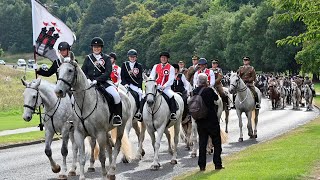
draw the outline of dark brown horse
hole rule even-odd
[[[277,108],[278,104],[280,101],[280,93],[278,89],[275,84],[271,84],[269,87],[269,91],[270,99],[272,103],[272,109],[275,110]]]

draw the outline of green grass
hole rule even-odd
[[[0,113],[0,131],[6,130],[19,129],[17,128],[33,127],[38,126],[39,122],[39,117],[38,115],[34,115],[31,121],[29,122],[24,121],[22,117],[22,112],[12,112],[14,111],[10,112]]]
[[[44,138],[45,136],[44,131],[33,131],[35,132],[31,132],[18,134],[4,136],[0,136],[0,146],[8,145],[18,143],[26,142],[30,142],[36,140],[42,140],[46,139]]]
[[[314,174],[319,176],[320,158],[320,149],[319,151],[320,143],[319,139],[320,135],[320,116],[318,118],[307,124],[281,136],[269,141],[251,146],[243,151],[227,156],[223,158],[223,163],[226,169],[219,171],[215,171],[213,165],[211,164],[207,166],[207,170],[203,173],[197,169],[184,175],[174,178],[178,180],[207,179],[213,180],[216,179],[291,179],[308,179],[312,178]],[[315,104],[320,105],[320,96],[315,97]],[[320,93],[320,82],[316,86],[316,91]]]

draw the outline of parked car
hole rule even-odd
[[[4,60],[0,60],[0,65],[5,65],[6,64]]]
[[[34,63],[35,65],[35,60],[31,59],[29,59],[28,62],[28,68],[33,68]]]
[[[18,59],[17,64],[19,66],[26,66],[26,61],[23,59]]]
[[[48,65],[46,64],[42,64],[41,66],[41,70],[42,69],[46,71],[49,69]]]

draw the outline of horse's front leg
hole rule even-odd
[[[243,131],[242,130],[243,124],[241,114],[243,113],[239,110],[237,110],[237,114],[239,121],[240,135],[239,139],[237,140],[240,142],[244,141],[243,140]]]
[[[179,139],[180,127],[180,123],[182,122],[177,122],[174,126],[174,142],[173,151],[173,155],[170,163],[173,164],[177,164],[177,148]]]
[[[198,134],[197,129],[197,125],[194,119],[192,117],[192,131],[191,136],[193,144],[192,152],[191,153],[191,157],[195,158],[197,155],[198,145],[197,140]]]
[[[161,126],[161,127],[157,129],[157,134],[156,141],[154,143],[154,158],[151,166],[151,170],[158,170],[160,168],[159,157],[159,150],[162,137],[165,130],[165,127],[166,123],[163,123],[165,124]]]
[[[69,126],[64,126],[62,132],[62,142],[61,153],[63,157],[62,171],[61,172],[59,176],[59,179],[67,179],[67,174],[66,176],[67,171],[66,158],[68,154],[68,149],[69,133]]]
[[[79,151],[79,157],[80,171],[80,175],[79,179],[82,180],[86,179],[85,178],[84,172],[85,160],[86,162],[85,153],[85,149],[84,142],[85,136],[76,129],[74,132],[74,138]]]
[[[90,145],[90,149],[91,147],[90,152],[91,150],[90,157],[90,164],[88,168],[88,172],[95,172],[95,166],[94,168],[95,158],[95,150],[96,142],[96,138],[91,137],[89,141]]]
[[[253,133],[252,122],[252,118],[251,120],[252,116],[252,111],[247,112],[245,113],[248,121],[247,126],[248,132],[248,136],[251,138],[253,138]]]
[[[145,137],[146,127],[145,123],[141,122],[141,129],[140,133],[139,140],[138,150],[137,159],[141,160],[142,158],[145,154],[145,152],[143,148],[143,142]]]
[[[50,162],[51,167],[53,172],[56,173],[60,172],[61,169],[59,165],[57,164],[56,163],[52,158],[52,154],[51,145],[54,134],[54,133],[48,130],[45,133],[45,153],[47,156]]]
[[[259,109],[255,109],[254,118],[254,123],[255,121],[254,128],[254,132],[253,137],[256,138],[257,138],[257,127],[258,121]]]
[[[225,132],[228,133],[228,127],[229,115],[230,111],[229,110],[225,110],[225,124],[226,122]]]
[[[122,139],[123,138],[124,130],[125,127],[121,126],[119,127],[117,127],[117,133],[114,149],[112,157],[112,161],[109,167],[108,176],[110,180],[112,180],[116,178],[115,176],[116,168],[116,162],[118,155],[120,151]]]
[[[71,176],[76,176],[76,167],[78,152],[78,148],[75,142],[74,137],[74,131],[70,131],[72,132],[69,132],[69,138],[72,144],[73,157],[71,169],[70,168],[69,173],[68,175]]]
[[[102,176],[103,178],[101,179],[106,179],[107,177],[107,172],[105,164],[106,159],[105,148],[106,150],[107,133],[105,131],[101,131],[97,133],[97,137],[96,141],[97,139],[99,146],[99,152],[100,150],[99,156],[99,160],[101,164]]]

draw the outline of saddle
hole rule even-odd
[[[137,112],[140,107],[139,94],[135,91],[130,88],[128,88],[128,90],[132,95],[133,96],[137,107]]]
[[[160,93],[164,98],[170,108],[170,106],[169,97],[164,93],[160,91],[158,89],[158,93],[159,91]],[[178,110],[179,109],[179,105],[175,99],[176,106]]]

